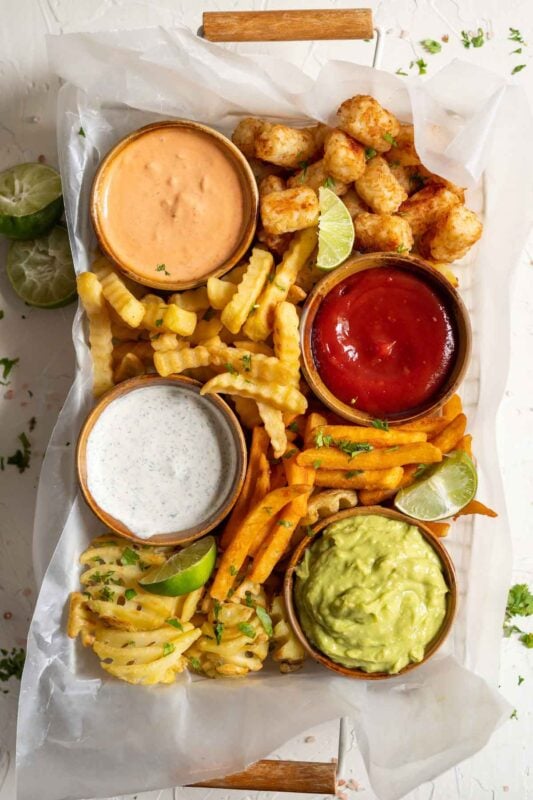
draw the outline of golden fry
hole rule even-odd
[[[154,351],[166,351],[180,349],[187,345],[182,341],[178,341],[177,335],[173,333],[163,333],[161,334],[155,334],[150,337],[150,342],[151,346]]]
[[[280,458],[285,452],[287,448],[287,437],[282,412],[265,403],[259,402],[257,408],[261,419],[269,436],[273,450],[275,458]]]
[[[187,310],[173,303],[169,303],[163,317],[163,329],[170,331],[183,336],[189,336],[194,332],[197,322],[197,317],[195,313]]]
[[[426,434],[420,431],[398,431],[394,429],[385,430],[372,427],[366,427],[351,425],[325,425],[315,430],[315,440],[321,441],[325,439],[325,445],[331,436],[335,441],[357,443],[366,443],[378,448],[384,448],[393,446],[425,442],[427,438]]]
[[[255,401],[237,396],[234,396],[233,400],[236,412],[243,426],[249,429],[253,429],[258,426],[262,426],[262,420],[259,414],[257,403]]]
[[[304,396],[294,387],[245,378],[244,375],[235,375],[228,373],[224,373],[208,381],[201,389],[201,394],[217,393],[237,395],[268,404],[282,411],[287,411],[297,414],[304,413],[307,407],[307,402]]]
[[[93,263],[92,268],[102,286],[103,294],[107,301],[114,309],[123,321],[131,327],[135,328],[140,325],[144,315],[144,309],[142,305],[129,290],[122,279],[116,274],[107,259],[103,258],[99,258]]]
[[[300,352],[299,319],[294,305],[285,301],[278,304],[275,309],[273,337],[275,354],[291,371],[294,385],[299,384],[300,370]]]
[[[447,453],[456,448],[457,444],[461,441],[466,429],[467,419],[465,415],[461,413],[456,416],[442,431],[430,440],[432,444],[440,449],[443,453]]]
[[[287,301],[292,304],[297,305],[304,302],[308,294],[300,287],[294,284],[290,288],[287,295]]]
[[[332,447],[315,448],[303,451],[297,458],[299,464],[303,466],[312,466],[316,469],[340,469],[344,470],[361,469],[367,470],[384,469],[416,463],[434,463],[442,461],[442,453],[438,448],[426,442],[412,444],[400,445],[396,448],[379,448],[369,452],[363,451],[356,452],[353,456]]]
[[[338,470],[318,469],[316,473],[315,484],[324,488],[382,490],[387,490],[392,491],[399,487],[404,471],[402,467],[391,467],[393,468],[378,470]]]
[[[237,286],[237,290],[223,310],[221,316],[221,321],[231,333],[237,334],[253,309],[256,302],[265,284],[269,274],[274,265],[272,254],[258,248],[254,248],[245,274],[242,280]]]
[[[473,500],[465,506],[454,518],[466,515],[471,515],[476,514],[490,517],[495,518],[499,515],[495,511],[486,506],[478,500]]]
[[[98,397],[114,385],[113,376],[113,349],[111,325],[109,314],[104,300],[103,289],[95,274],[86,272],[79,275],[77,279],[77,286],[78,294],[87,314],[89,325],[89,342],[91,351],[93,374],[93,395]]]
[[[221,310],[228,304],[237,291],[237,285],[228,281],[225,281],[214,277],[210,277],[207,282],[207,290],[210,304],[214,309]]]
[[[395,137],[400,133],[400,124],[396,118],[379,104],[371,95],[357,95],[344,101],[337,111],[338,126],[359,142],[366,146],[374,149],[379,153],[389,151],[395,142]]]
[[[458,394],[454,394],[444,405],[442,410],[443,416],[446,420],[450,421],[455,418],[458,414],[462,413],[462,402],[460,397]]]
[[[391,171],[387,162],[380,156],[376,156],[368,161],[365,172],[355,183],[356,192],[368,206],[376,213],[386,215],[396,212],[403,202],[409,197]]]
[[[308,186],[303,185],[278,192],[274,192],[262,197],[260,204],[261,221],[267,233],[277,235],[288,233],[304,229],[317,224],[319,212],[319,205],[317,193]]]
[[[208,289],[203,286],[196,289],[189,290],[172,294],[169,298],[169,303],[173,303],[186,310],[191,312],[198,313],[202,312],[208,309],[210,305],[210,299],[208,295]]]
[[[270,357],[274,357],[274,351],[272,347],[263,342],[256,342],[249,340],[238,340],[233,342],[234,346],[241,350],[247,351],[253,354],[261,354]]]
[[[179,350],[174,350],[154,353],[154,364],[158,374],[164,377],[173,374],[178,374],[188,369],[208,366],[211,362],[211,353],[206,347],[200,346],[193,348],[186,348]]]
[[[358,502],[358,495],[354,490],[324,490],[314,495],[308,502],[307,514],[302,520],[302,525],[313,525],[320,519],[331,516],[341,510],[355,507]]]
[[[327,425],[327,419],[323,415],[316,412],[312,412],[307,416],[305,425],[304,438],[304,444],[306,449],[314,448],[315,440],[315,436],[314,432],[316,428]]]
[[[435,435],[444,429],[448,423],[449,420],[443,416],[438,417],[434,416],[426,416],[413,421],[396,426],[394,430],[396,431],[423,432],[429,435]]]
[[[204,319],[198,322],[193,333],[188,337],[188,341],[193,345],[204,344],[209,340],[211,340],[221,333],[223,326],[218,316],[215,316],[208,320]]]
[[[463,436],[458,442],[455,449],[460,450],[464,452],[472,458],[473,457],[472,446],[472,436],[468,434]]]
[[[441,522],[424,522],[425,526],[436,536],[440,538],[447,536],[451,526],[449,523]]]
[[[133,353],[127,353],[120,362],[114,373],[114,380],[116,384],[130,378],[145,374],[146,370],[142,361]]]
[[[209,347],[211,363],[216,366],[224,367],[231,374],[242,374],[245,378],[256,379],[262,381],[285,384],[291,382],[291,369],[277,358],[252,353],[222,344]]]

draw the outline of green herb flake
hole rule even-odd
[[[335,181],[331,176],[327,176],[323,184],[324,187],[330,189],[335,189],[336,185]]]
[[[176,618],[169,618],[165,620],[166,624],[170,625],[178,630],[183,631],[183,626],[181,622]]]
[[[274,284],[277,289],[283,292],[284,292],[288,289],[285,288],[287,287],[282,284],[276,281]]]
[[[377,429],[385,431],[389,431],[389,423],[386,421],[377,418],[372,420],[372,426]]]
[[[243,354],[242,359],[243,367],[245,372],[251,372],[252,358],[251,354]]]
[[[315,445],[317,448],[326,447],[330,447],[334,441],[332,435],[324,434],[322,430],[319,430],[315,435]]]
[[[221,644],[224,628],[224,623],[220,622],[216,622],[214,626],[214,629],[217,646]]]
[[[522,54],[523,51],[521,47],[516,49],[515,50],[510,52],[511,55],[518,54]]]
[[[275,275],[275,272],[271,272],[267,277],[267,279],[269,283],[273,283]]]
[[[431,54],[436,54],[442,51],[442,45],[437,41],[429,39],[423,39],[420,43],[423,48],[427,52]]]
[[[216,621],[218,621],[219,613],[221,608],[221,604],[218,600],[214,600],[214,617]]]
[[[163,320],[162,318],[155,320],[155,326],[158,327],[162,326],[163,322]]]
[[[35,417],[31,417],[28,424],[29,430],[29,432],[33,432],[34,428],[35,430],[36,424],[37,422]]]
[[[302,171],[302,173],[300,177],[300,183],[304,183],[306,179],[308,166],[309,166],[307,160],[303,160],[298,162],[298,166]]]
[[[99,594],[101,599],[104,601],[110,602],[114,600],[115,594],[110,588],[110,587],[106,585],[101,589]]]
[[[198,658],[194,657],[189,657],[189,662],[193,670],[200,672],[202,671],[201,663],[200,662]]]
[[[163,656],[167,656],[173,653],[175,649],[175,645],[171,642],[167,642],[163,644]]]
[[[288,528],[293,527],[293,523],[287,520],[281,519],[282,520],[278,520],[277,525],[280,526]]]
[[[527,584],[515,584],[509,591],[506,609],[506,617],[521,616],[529,616],[533,614],[533,595],[529,590]]]
[[[410,62],[410,69],[413,69],[416,65],[418,68],[418,75],[423,75],[427,73],[427,64],[421,57],[420,59],[414,60]]]
[[[523,64],[515,66],[511,72],[511,75],[514,75],[525,69],[527,65],[526,64]]]
[[[78,135],[84,138],[86,137],[86,134],[83,127],[81,126],[80,126],[78,131]]]
[[[273,634],[273,629],[272,622],[271,618],[266,609],[258,605],[256,608],[256,612],[259,619],[263,628],[270,638]]]
[[[533,649],[533,633],[524,633],[520,636],[520,640],[524,646],[528,648],[529,649]]]
[[[120,560],[121,565],[132,565],[136,564],[139,560],[139,554],[134,550],[128,547],[126,547],[122,553]]]
[[[511,719],[517,720],[518,719],[517,710],[518,709],[514,709],[510,716],[510,720]]]
[[[238,571],[235,565],[231,564],[228,571],[231,576],[236,576]]]
[[[400,254],[404,253],[408,251],[408,247],[404,245],[399,245],[396,250],[397,253]]]
[[[310,538],[314,536],[314,532],[311,525],[306,525],[305,528],[305,532],[306,536],[310,537]]]
[[[402,68],[398,68],[395,74],[401,76],[408,76],[408,73],[403,70]]]
[[[247,607],[253,607],[253,602],[252,595],[251,591],[247,590],[245,593],[245,603]]]
[[[363,470],[350,470],[345,472],[345,477],[346,479],[350,479],[355,477],[363,473]]]
[[[395,138],[388,132],[387,132],[383,134],[382,138],[393,147],[397,147],[399,145],[398,144]]]
[[[246,636],[251,639],[254,639],[256,636],[256,632],[253,626],[250,623],[242,622],[238,624],[239,630]]]
[[[0,681],[5,682],[13,677],[19,680],[21,679],[23,669],[25,660],[25,651],[21,648],[14,648],[10,651],[2,648],[0,651]]]
[[[291,448],[283,454],[282,458],[286,460],[291,458],[292,457],[297,453],[297,449],[295,448]]]
[[[514,29],[516,28],[509,27],[509,34],[508,39],[517,43],[527,46],[527,43],[525,42],[519,29]]]
[[[126,599],[128,601],[133,599],[137,594],[136,590],[132,588],[128,588],[127,590],[126,588],[124,595]]]
[[[22,451],[19,447],[12,455],[7,458],[7,464],[9,465],[16,466],[19,472],[22,473],[30,467],[31,449],[31,445],[25,433],[21,433],[18,438],[22,446]]]
[[[347,440],[335,440],[334,443],[338,449],[353,458],[358,452],[369,452],[374,449],[373,445],[366,442],[351,442]]]
[[[525,680],[525,678],[521,675],[519,675],[518,678],[518,686],[520,686]]]
[[[170,276],[170,272],[168,272],[165,264],[161,263],[156,266],[155,269],[156,272],[164,272],[165,276]]]
[[[321,467],[322,461],[320,460],[316,460],[312,462],[312,465],[313,469],[317,470],[318,469]]]
[[[423,464],[419,464],[413,475],[413,477],[415,480],[422,476],[424,473],[427,467],[427,465]]]
[[[238,371],[236,369],[232,364],[228,362],[224,366],[227,372],[228,372],[233,375],[237,375]]]
[[[5,382],[8,377],[14,366],[18,365],[20,358],[10,359],[5,357],[0,359],[0,365],[3,369],[3,373],[2,377],[4,382]],[[6,383],[3,383],[3,385],[7,385]]]
[[[266,506],[263,509],[264,512],[268,515],[272,515],[273,511],[272,507]],[[279,461],[278,462],[279,464]]]
[[[465,31],[461,31],[461,39],[463,46],[468,50],[471,46],[475,48],[479,48],[483,46],[485,42],[485,36],[484,31],[479,27],[476,34],[469,32]]]
[[[394,452],[400,449],[400,447],[401,446],[397,445],[387,448],[386,448],[385,452],[392,453],[390,452]]]
[[[377,151],[374,148],[370,147],[366,147],[365,150],[365,158],[367,161],[373,158],[377,155]]]
[[[288,425],[288,431],[289,429],[292,433],[297,434],[299,433],[299,428],[298,424],[294,421]]]

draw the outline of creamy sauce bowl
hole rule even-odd
[[[124,274],[143,285],[163,290],[180,290],[194,287],[231,269],[244,256],[255,235],[258,200],[257,184],[249,164],[232,142],[214,129],[189,120],[169,120],[148,125],[126,136],[102,160],[94,180],[90,204],[92,223],[102,250]]]
[[[181,544],[199,538],[217,526],[231,510],[241,490],[246,469],[246,446],[241,427],[228,405],[216,395],[206,397],[199,394],[200,384],[186,377],[163,378],[149,375],[125,381],[106,394],[89,415],[81,431],[77,448],[78,479],[85,499],[94,513],[113,531],[136,541],[157,544]]]

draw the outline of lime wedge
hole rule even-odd
[[[215,566],[216,554],[216,541],[211,535],[191,544],[172,556],[162,565],[150,570],[139,582],[144,589],[152,593],[167,596],[180,596],[188,593],[204,585],[208,580]]]
[[[29,239],[41,236],[57,222],[63,211],[61,182],[59,174],[49,166],[37,163],[28,163],[19,165],[0,173],[0,233],[11,239]]]
[[[354,225],[348,209],[342,201],[334,192],[322,186],[319,190],[319,201],[320,213],[318,227],[319,228],[317,266],[325,270],[330,270],[336,267],[348,258],[352,252],[354,241]]]
[[[398,510],[420,521],[435,521],[448,518],[457,513],[473,499],[477,490],[477,474],[475,466],[469,456],[461,451],[454,451],[444,457],[443,461],[427,471],[421,479],[412,485],[400,490],[395,497],[395,505]]]
[[[76,280],[67,232],[63,227],[55,226],[47,235],[33,240],[13,241],[9,248],[7,259],[7,274],[13,288],[20,298],[28,304],[42,308],[56,308],[67,304],[76,298]]]

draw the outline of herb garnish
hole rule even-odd
[[[233,375],[234,375],[238,374],[238,372],[234,366],[230,363],[229,362],[224,365],[224,366],[227,372],[228,372]]]
[[[271,617],[268,613],[263,607],[258,605],[256,608],[256,612],[259,619],[265,631],[270,638],[273,634],[273,629]]]
[[[168,642],[167,642],[163,644],[163,656],[165,656],[169,655],[174,652],[175,648],[175,644]]]
[[[247,590],[245,593],[245,603],[247,607],[253,607],[253,602],[252,595],[251,591]]]
[[[524,681],[525,680],[523,676],[521,675],[519,675],[518,678],[518,686],[520,686]]]
[[[397,254],[401,254],[408,251],[408,247],[404,245],[399,245],[396,250]]]
[[[518,718],[517,711],[516,707],[511,714],[510,717],[510,719],[514,719],[517,720]]]
[[[254,639],[256,636],[256,632],[254,628],[250,623],[242,622],[238,624],[239,630],[246,636],[251,639]]]
[[[100,583],[106,584],[113,582],[113,576],[115,575],[114,570],[110,570],[106,572],[102,573],[98,570],[93,573],[89,579],[89,585],[96,585]],[[104,563],[101,559],[100,562]]]
[[[427,465],[423,464],[419,464],[412,477],[416,480],[417,479],[426,471]]]
[[[0,309],[0,319],[1,321],[4,317],[4,311]]]
[[[195,657],[191,657],[190,659],[189,657],[189,662],[192,668],[196,671],[202,671],[201,663],[200,663],[199,659]]]
[[[10,359],[6,357],[0,359],[0,365],[3,369],[2,381],[0,381],[1,385],[6,385],[10,382],[6,382],[6,380],[14,366],[19,362],[20,358]]]
[[[289,528],[292,527],[294,523],[290,522],[289,520],[281,519],[282,520],[278,520],[277,525]]]
[[[403,76],[408,76],[408,72],[407,74],[402,68],[398,68],[395,74]]]
[[[224,623],[220,622],[216,622],[214,626],[214,629],[217,646],[221,644],[224,628]]]
[[[314,532],[311,525],[309,525],[309,524],[305,526],[305,532],[308,537],[312,537],[314,536]]]
[[[476,35],[471,32],[461,31],[461,38],[463,46],[467,49],[469,49],[471,45],[475,48],[479,48],[483,46],[485,42],[484,37],[484,31],[479,27]]]
[[[0,651],[2,658],[0,658],[0,681],[4,682],[13,677],[17,678],[19,680],[21,679],[25,658],[25,651],[21,648],[12,648],[11,652],[2,648]]]
[[[399,145],[398,144],[395,138],[388,132],[387,132],[382,135],[383,139],[393,147],[397,147]]]
[[[157,272],[164,272],[165,276],[170,276],[170,272],[167,271],[166,267],[167,266],[163,263],[156,265],[155,270]]]
[[[181,631],[183,630],[183,627],[180,621],[176,618],[169,618],[165,620],[166,624],[170,625],[175,628]]]
[[[86,134],[83,127],[81,125],[78,131],[78,135],[85,138],[86,136]]]
[[[302,175],[300,177],[300,183],[304,183],[306,179],[308,166],[308,161],[304,160],[298,162],[298,165],[302,171]]]
[[[346,480],[357,476],[363,473],[363,470],[348,470],[350,471],[346,471],[345,476]]]
[[[312,462],[312,466],[314,470],[319,469],[322,463],[322,461],[320,460],[316,460]]]
[[[217,622],[219,614],[221,607],[221,605],[219,601],[215,599],[214,604],[214,617]]]
[[[156,320],[155,321],[155,326],[158,327],[162,326],[163,322],[163,319],[161,318]]]
[[[522,64],[514,67],[511,73],[513,75],[523,70],[528,65],[524,64]]]
[[[121,565],[132,565],[136,564],[139,560],[139,554],[134,550],[128,547],[126,547],[123,552],[121,556],[120,561]]]
[[[365,150],[365,158],[367,161],[371,159],[377,155],[377,151],[374,148],[370,147],[366,147]]]
[[[420,42],[421,46],[430,54],[436,54],[442,51],[442,45],[437,41],[429,39],[425,39]]]
[[[512,622],[512,618],[518,616],[524,617],[533,615],[533,595],[526,584],[514,584],[509,591],[503,626],[503,634],[506,638],[510,637],[512,633],[519,633],[521,642],[529,649],[533,648],[533,633],[525,633],[516,625]]]
[[[31,445],[25,433],[24,432],[17,436],[22,445],[22,451],[19,447],[15,452],[15,453],[7,458],[7,464],[12,465],[17,467],[20,474],[30,467],[31,449]]]
[[[520,636],[520,641],[529,649],[533,649],[533,633],[525,633]]]
[[[334,189],[336,185],[334,180],[331,176],[327,176],[323,184],[324,188]]]
[[[231,564],[229,568],[229,573],[231,576],[235,576],[236,575],[238,570],[237,569],[235,566],[236,565]]]
[[[410,62],[410,70],[416,65],[418,68],[418,74],[423,75],[427,73],[427,64],[421,57],[420,59],[414,60]]]
[[[274,284],[280,291],[284,292],[286,291],[286,287],[280,283],[279,282],[275,282]]]
[[[291,449],[287,451],[283,454],[282,458],[286,460],[289,459],[297,453],[297,452],[296,448],[291,448]]]
[[[250,354],[245,354],[242,356],[242,360],[244,371],[247,372],[251,371],[252,357]]]
[[[124,595],[126,599],[128,601],[133,599],[137,594],[137,592],[132,588],[128,588],[127,590],[126,588]]]
[[[528,44],[524,40],[520,31],[509,26],[509,34],[508,39],[523,45],[525,46]]]
[[[299,433],[299,428],[298,424],[294,421],[288,425],[288,430],[289,430],[294,433],[297,434]]]
[[[35,430],[36,422],[37,422],[35,417],[31,417],[28,424],[29,428],[29,432],[33,432],[34,428]]]
[[[338,440],[334,442],[337,447],[343,452],[353,458],[357,452],[368,452],[374,449],[373,445],[366,442],[351,442],[347,440]]]
[[[386,421],[377,418],[372,420],[372,426],[377,429],[385,431],[389,431],[389,423]]]
[[[333,436],[326,434],[325,435],[321,429],[315,435],[315,444],[317,448],[326,447],[330,447],[334,443]]]
[[[109,602],[113,601],[115,597],[115,593],[111,590],[109,586],[106,585],[101,589],[99,594],[101,599],[104,601],[109,601]]]

